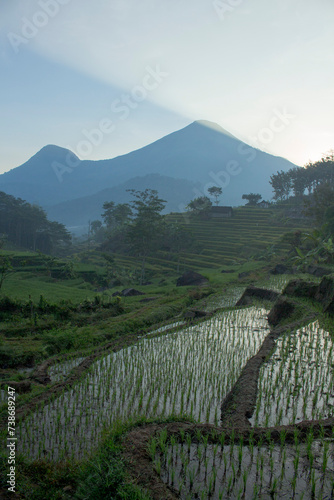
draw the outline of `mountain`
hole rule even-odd
[[[71,198],[72,194],[71,189],[71,182],[59,183],[55,171],[56,166],[58,165],[77,164],[81,163],[78,157],[67,149],[52,145],[49,145],[44,147],[32,157],[24,164],[5,173],[0,176],[0,189],[5,192],[21,198],[33,203],[37,203],[44,206]]]
[[[125,191],[123,184],[137,190],[142,183],[139,179],[152,174],[169,177],[184,182],[188,181],[184,194],[180,193],[175,198],[175,183],[167,182],[170,187],[164,194],[165,198],[175,200],[168,205],[171,210],[178,211],[179,206],[204,193],[209,186],[217,185],[223,188],[222,204],[233,206],[243,204],[242,194],[253,192],[261,194],[263,198],[272,198],[272,191],[269,182],[270,176],[280,170],[287,171],[295,165],[283,158],[274,156],[253,148],[242,142],[216,124],[205,121],[196,121],[186,127],[131,153],[108,160],[91,161],[81,160],[69,150],[55,146],[46,146],[24,164],[0,176],[0,190],[38,204],[44,207],[50,216],[64,220],[64,211],[70,207],[76,207],[77,218],[68,215],[67,220],[74,224],[81,222],[85,218],[93,220],[88,207],[96,207],[94,214],[97,214],[97,207],[101,200],[105,201],[107,193],[102,191],[109,189],[108,198],[118,196],[117,200],[122,201],[126,199],[116,194]],[[159,184],[158,178],[150,178],[150,187]]]

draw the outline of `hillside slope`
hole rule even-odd
[[[187,214],[168,214],[168,221],[179,223],[192,234],[194,241],[194,247],[186,250],[179,256],[171,251],[159,251],[148,258],[148,268],[154,272],[158,270],[166,273],[177,270],[177,262],[180,257],[181,270],[191,270],[201,271],[207,269],[217,270],[222,266],[245,264],[254,258],[258,259],[261,255],[265,260],[277,252],[284,255],[285,251],[291,249],[288,244],[281,241],[283,234],[304,228],[307,223],[304,219],[287,219],[282,212],[274,207],[269,209],[249,207],[241,207],[233,211],[235,216],[224,219],[203,220],[197,217],[191,217]],[[130,268],[137,263],[136,258],[123,255],[115,255],[117,262],[125,268]]]

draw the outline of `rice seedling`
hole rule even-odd
[[[188,453],[190,453],[191,444],[192,440],[190,434],[187,433],[186,436],[186,440],[188,449]]]
[[[189,484],[190,491],[192,490],[194,483],[195,475],[195,471],[194,469],[190,469],[188,472]]]
[[[329,446],[329,442],[325,441],[323,445],[323,451],[322,464],[322,468],[324,475],[326,472],[328,461],[328,456]]]
[[[161,471],[161,461],[159,457],[154,461],[154,467],[158,475],[160,475]]]
[[[275,497],[278,486],[278,479],[276,476],[273,480],[270,492],[270,494],[274,499]]]
[[[243,455],[243,443],[241,438],[238,448],[238,461],[239,467],[241,466]]]
[[[171,484],[174,485],[175,473],[175,469],[176,468],[172,467],[171,476]]]
[[[245,468],[243,472],[242,478],[243,480],[243,492],[246,492],[246,488],[248,476],[249,472],[248,469]]]
[[[224,447],[225,439],[225,432],[222,432],[220,436],[220,439],[219,439],[221,447],[223,448]]]
[[[148,448],[151,459],[153,460],[156,454],[157,442],[155,438],[154,438],[152,439],[151,439],[148,445]]]

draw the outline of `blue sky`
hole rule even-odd
[[[0,173],[20,165],[48,143],[70,148],[82,158],[97,159],[115,157],[143,146],[196,120],[203,119],[215,122],[239,138],[268,152],[285,157],[300,165],[319,159],[334,146],[334,30],[334,2],[330,0],[283,0],[272,2],[265,0],[96,0],[2,0],[0,4],[0,113],[1,150]]]

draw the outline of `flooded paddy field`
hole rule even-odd
[[[79,366],[81,362],[86,358],[83,357],[69,357],[71,358],[64,360],[66,361],[61,361],[52,365],[48,370],[48,375],[50,378],[51,382],[58,382],[66,379],[66,378],[71,372],[75,367]]]
[[[198,431],[194,440],[188,433],[184,434],[180,437],[172,436],[167,441],[167,432],[162,431],[158,437],[151,440],[149,446],[154,468],[164,483],[174,489],[182,500],[203,499],[221,500],[226,499],[308,499],[326,499],[333,498],[334,476],[334,441],[325,439],[315,440],[310,432],[305,443],[296,438],[294,444],[286,444],[284,432],[282,430],[280,442],[268,441],[244,444],[242,438],[226,442],[223,432],[215,444],[208,442],[209,435],[203,435]]]
[[[97,359],[75,384],[54,395],[23,420],[18,422],[18,452],[32,460],[41,458],[54,461],[86,458],[97,449],[105,433],[117,428],[119,423],[130,423],[140,419],[156,419],[172,417],[179,432],[171,435],[166,427],[159,435],[147,431],[149,437],[142,451],[141,459],[149,463],[150,471],[172,497],[185,500],[208,499],[334,499],[334,434],[313,435],[312,426],[308,432],[285,441],[285,429],[277,426],[291,425],[294,433],[296,424],[304,420],[320,420],[334,415],[333,343],[330,334],[313,320],[307,326],[281,329],[279,338],[269,329],[267,317],[269,311],[263,307],[253,306],[239,309],[222,310],[199,323],[186,326],[178,319],[140,337],[137,343]],[[255,410],[249,421],[253,427],[251,434],[263,431],[263,438],[245,438],[247,420],[235,430],[220,419],[222,404],[238,384],[241,378],[247,393],[252,384],[255,399],[256,379],[258,388]],[[62,382],[85,360],[82,356],[62,360],[49,367],[48,373],[53,383]],[[209,298],[206,309],[213,310],[236,302],[245,288],[241,287],[223,299]],[[202,431],[183,432],[181,423],[187,416],[200,424],[211,424],[215,438]],[[279,291],[284,287],[289,278],[274,276],[270,288]],[[248,368],[255,358],[260,360],[258,370],[251,381]],[[264,356],[262,351],[270,338],[271,345]],[[270,431],[275,427],[275,439],[270,439]],[[236,417],[233,407],[231,423]],[[247,377],[239,377],[247,371]],[[211,426],[199,425],[202,429]]]
[[[314,420],[326,418],[334,415],[334,377],[333,354],[333,342],[329,333],[320,328],[319,324],[316,320],[307,326],[288,334],[276,340],[276,347],[271,357],[262,367],[260,371],[256,408],[250,421],[253,426],[269,426],[293,424],[305,420]]]
[[[307,274],[299,273],[295,273],[293,274],[283,274],[279,275],[269,274],[265,280],[259,280],[256,284],[256,286],[272,290],[276,292],[281,293],[289,282],[289,281],[297,279],[302,279],[306,281],[311,281],[314,283],[319,283],[321,279]]]
[[[226,289],[223,294],[209,296],[204,302],[205,304],[204,309],[209,312],[219,309],[231,307],[235,305],[243,294],[246,288],[246,285],[240,283],[239,285],[231,286]],[[292,278],[305,278],[304,274],[296,274],[292,276],[291,274],[277,275],[269,274],[267,278],[256,282],[257,287],[268,289],[276,292],[281,293]],[[309,278],[309,275],[305,277]]]
[[[245,290],[245,286],[238,286],[230,287],[222,294],[210,296],[205,300],[205,304],[204,308],[207,312],[211,312],[217,309],[233,307],[241,296]]]
[[[33,459],[43,457],[56,460],[68,457],[81,457],[96,447],[104,429],[109,429],[117,420],[126,421],[142,416],[151,417],[189,415],[198,421],[219,424],[221,402],[234,385],[248,359],[256,354],[269,331],[267,323],[267,311],[262,308],[251,307],[244,309],[222,312],[204,322],[155,338],[145,338],[133,346],[108,355],[95,362],[76,385],[40,406],[38,410],[27,417],[18,427],[19,439],[19,451]]]

